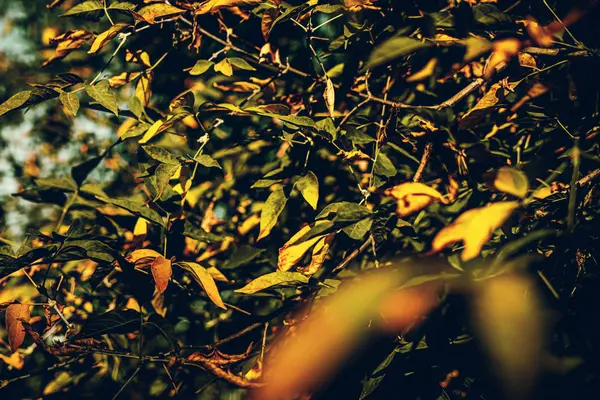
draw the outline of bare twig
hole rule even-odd
[[[368,239],[358,248],[356,249],[352,252],[346,257],[345,257],[343,261],[332,270],[332,274],[344,268],[351,262],[359,255],[365,251],[370,246],[372,241],[373,241],[373,237],[370,235]]]
[[[422,179],[423,173],[430,157],[432,149],[433,146],[431,142],[430,142],[425,145],[424,151],[422,156],[417,170],[413,178],[413,182],[418,182]]]

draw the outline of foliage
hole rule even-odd
[[[0,303],[5,315],[0,370],[0,391],[8,398],[105,395],[109,398],[238,398],[253,392],[260,399],[295,398],[301,394],[315,398],[565,398],[595,390],[600,378],[597,365],[600,325],[595,305],[598,294],[598,121],[600,34],[594,1],[522,1],[270,0],[143,1],[55,0],[43,11],[30,9],[21,22],[42,37],[35,66],[2,56],[5,77],[0,79],[3,133],[27,125],[36,147],[23,166],[10,154],[6,163],[20,179],[19,192],[1,201],[6,212],[0,252]],[[9,214],[27,218],[25,232],[10,224]],[[3,135],[7,145],[20,139]],[[58,155],[70,148],[67,162]]]

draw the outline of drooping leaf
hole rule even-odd
[[[209,156],[204,154],[201,154],[194,157],[194,160],[204,167],[214,167],[222,169],[221,165],[218,162],[218,161],[213,158]]]
[[[95,100],[108,110],[112,112],[117,116],[119,115],[119,110],[117,101],[116,97],[109,84],[107,80],[101,80],[101,81],[92,86],[93,85],[86,85],[85,88],[86,91],[91,98]]]
[[[88,53],[89,54],[94,54],[98,52],[103,46],[109,42],[120,33],[126,29],[130,25],[122,23],[117,24],[113,25],[107,30],[97,35]]]
[[[22,106],[30,99],[32,91],[28,90],[24,91],[18,93],[7,99],[4,103],[0,104],[0,117],[10,111],[18,109]]]
[[[73,166],[71,170],[71,175],[78,186],[82,186],[81,185],[92,171],[98,166],[104,157],[104,154],[99,156],[93,157],[87,160],[80,164]]]
[[[225,237],[206,231],[200,227],[197,227],[188,220],[185,220],[184,224],[184,228],[183,235],[191,238],[198,241],[206,243],[214,243],[222,241]]]
[[[264,275],[252,281],[242,288],[236,290],[236,292],[246,294],[253,294],[260,291],[274,286],[296,282],[303,283],[308,283],[309,278],[301,273],[295,272],[278,271]]]
[[[373,172],[378,175],[389,177],[395,176],[397,174],[397,170],[388,156],[383,153],[379,153],[375,162]]]
[[[497,190],[522,198],[526,196],[529,189],[529,183],[526,175],[522,172],[516,169],[509,167],[502,167],[497,172],[493,184]]]
[[[260,240],[265,237],[268,236],[274,226],[275,226],[280,215],[284,209],[287,202],[287,198],[282,187],[279,187],[271,193],[265,203],[261,212],[260,223],[260,232],[257,240]]]
[[[162,294],[166,289],[168,285],[170,279],[172,275],[172,269],[171,260],[167,259],[162,256],[157,256],[153,261],[151,265],[151,269],[152,275],[154,279],[156,288],[158,292]]]
[[[288,271],[300,261],[306,252],[310,250],[317,242],[326,236],[327,233],[315,236],[307,240],[301,241],[302,238],[311,230],[312,226],[310,225],[306,225],[295,234],[279,249],[278,262],[278,269],[282,271]],[[314,225],[324,224],[326,221],[317,221]]]
[[[330,219],[330,214],[335,214],[334,222],[356,222],[372,215],[372,211],[366,207],[353,202],[339,202],[335,203],[332,203],[326,206],[318,215],[315,219],[322,219],[326,218]]]
[[[136,215],[144,218],[151,222],[153,222],[162,226],[166,226],[164,222],[160,215],[152,209],[132,200],[126,199],[115,199],[104,197],[97,197],[98,199],[105,202],[122,208]]]
[[[316,210],[319,197],[319,184],[317,176],[310,170],[306,175],[301,178],[296,182],[296,186],[301,193],[304,198],[309,204],[312,208]]]
[[[29,305],[14,303],[7,307],[5,317],[6,329],[8,336],[8,341],[12,352],[14,352],[20,347],[24,340],[26,332],[23,325],[22,319],[29,323],[30,316]]]
[[[323,95],[329,114],[332,119],[334,118],[335,104],[335,89],[333,83],[329,77],[327,77],[326,80],[326,87]]]
[[[183,262],[179,264],[180,266],[191,273],[194,279],[199,284],[200,284],[211,300],[214,304],[223,309],[226,309],[215,282],[208,270],[199,264],[191,262]]]

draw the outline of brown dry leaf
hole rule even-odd
[[[362,9],[378,10],[381,8],[376,6],[375,6],[371,0],[344,0],[344,6],[348,8],[349,11],[356,12],[364,10]]]
[[[508,88],[503,87],[500,83],[493,84],[490,88],[474,107],[467,112],[460,120],[459,125],[462,129],[468,129],[477,125],[480,120],[490,112],[490,108],[495,106],[504,98],[506,91],[513,90],[517,86],[518,82],[514,82],[512,83],[508,83]]]
[[[151,270],[155,283],[156,288],[158,292],[162,294],[166,289],[168,285],[169,280],[172,275],[172,271],[171,260],[167,259],[162,256],[159,256],[154,259],[151,266]]]
[[[108,79],[109,84],[111,88],[116,88],[124,85],[132,81],[138,77],[141,73],[142,72],[122,72],[121,74],[117,75],[114,76]]]
[[[6,310],[5,320],[7,335],[8,333],[8,341],[12,352],[14,352],[20,347],[24,340],[26,331],[24,330],[22,319],[28,322],[30,317],[29,305],[15,303],[8,306]]]
[[[537,67],[536,61],[534,57],[530,54],[526,53],[519,53],[518,56],[518,60],[520,65],[524,67],[529,68],[536,69]]]
[[[14,352],[11,356],[7,356],[0,354],[0,360],[18,370],[22,369],[24,365],[24,361],[20,354],[18,352]]]
[[[437,234],[432,243],[432,252],[439,252],[444,248],[459,242],[464,242],[464,247],[461,254],[461,260],[468,261],[478,256],[486,242],[490,239],[494,231],[500,227],[511,215],[519,206],[519,202],[498,202],[479,208],[469,210],[460,215],[453,223],[445,227]]]
[[[80,48],[87,40],[94,36],[92,33],[82,30],[72,30],[50,40],[50,44],[57,44],[54,55],[52,56],[42,64],[43,67],[48,65],[53,61],[62,59],[64,58],[73,51]]]
[[[443,195],[438,191],[422,183],[416,182],[407,182],[386,190],[384,194],[398,200],[396,213],[400,217],[404,217],[414,213],[423,209],[436,201],[446,202]]]
[[[279,14],[279,8],[267,8],[264,12],[262,16],[261,25],[261,30],[264,40],[267,41],[269,37],[271,29],[275,20]]]
[[[207,0],[199,5],[199,6],[195,11],[195,15],[204,14],[217,11],[224,8],[239,7],[257,5],[264,1],[262,0]]]
[[[89,54],[93,54],[97,53],[100,49],[115,37],[129,26],[129,24],[119,23],[112,26],[107,30],[97,35],[88,53]]]
[[[335,89],[333,83],[329,77],[327,77],[326,80],[326,87],[324,93],[324,98],[328,111],[329,114],[332,119],[334,119],[335,103]]]

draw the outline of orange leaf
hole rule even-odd
[[[172,275],[172,271],[171,260],[167,259],[162,256],[158,256],[153,260],[151,267],[152,274],[155,281],[156,288],[159,293],[163,293],[166,289],[168,285],[169,280]]]
[[[30,317],[29,306],[15,303],[7,307],[5,319],[6,328],[8,335],[8,341],[12,352],[15,352],[20,347],[24,340],[26,333],[21,319],[28,321]]]
[[[408,182],[396,186],[385,191],[384,195],[392,197],[398,200],[397,208],[396,212],[398,216],[403,217],[407,216],[423,209],[431,204],[435,201],[440,201],[445,202],[443,196],[439,191],[419,182]]]

